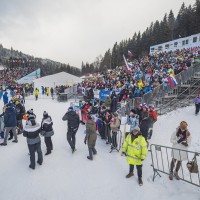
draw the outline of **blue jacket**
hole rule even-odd
[[[4,104],[7,104],[8,102],[8,93],[6,91],[3,96],[3,100]]]
[[[15,127],[17,124],[16,115],[16,111],[14,106],[11,105],[7,107],[4,114],[4,121],[5,127]]]

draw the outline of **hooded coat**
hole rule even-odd
[[[51,126],[53,126],[53,122],[50,116],[47,117],[42,119],[41,128],[42,132],[40,133],[45,137],[50,137],[54,135],[53,127]]]
[[[89,148],[94,148],[96,143],[97,136],[96,131],[96,123],[91,119],[89,119],[86,123],[86,133],[85,142],[86,140]]]
[[[110,125],[111,129],[113,132],[117,132],[118,131],[120,126],[120,122],[119,118],[114,119],[112,120]]]
[[[32,125],[29,123],[26,125],[25,126],[23,132],[23,136],[27,138],[27,144],[32,145],[37,143],[41,141],[40,137],[39,133],[40,135],[41,129],[39,123],[34,124],[36,125]]]
[[[126,156],[128,164],[135,165],[142,165],[142,161],[146,158],[146,155],[148,151],[147,146],[147,144],[144,137],[140,134],[133,136],[132,134],[128,134],[125,141],[124,140],[123,148],[122,152],[127,154],[126,155]]]
[[[72,110],[73,111],[69,111],[63,116],[62,120],[64,121],[68,121],[68,128],[78,128],[80,123],[79,115],[74,111]]]
[[[9,104],[6,109],[4,115],[4,121],[5,127],[15,127],[17,125],[16,110],[14,106],[15,105]]]

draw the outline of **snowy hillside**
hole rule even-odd
[[[151,166],[151,155],[149,154],[143,164],[143,180],[144,184],[142,187],[138,186],[136,175],[128,180],[124,177],[128,172],[128,165],[125,158],[116,152],[109,153],[110,147],[98,137],[96,148],[98,152],[93,161],[87,159],[88,152],[87,147],[84,143],[84,133],[85,127],[81,125],[77,134],[77,151],[72,155],[71,151],[66,139],[67,124],[61,120],[69,106],[69,103],[59,103],[55,100],[47,99],[40,99],[35,102],[34,98],[26,101],[26,110],[33,108],[39,123],[41,122],[43,111],[47,111],[52,117],[54,124],[55,135],[52,137],[54,148],[52,155],[44,156],[44,161],[42,166],[37,165],[35,170],[29,169],[29,158],[26,140],[21,134],[19,137],[19,143],[16,144],[9,141],[7,146],[0,146],[0,200],[94,200],[134,200],[138,199],[145,200],[155,200],[159,199],[166,200],[181,200],[185,199],[200,200],[200,188],[188,184],[181,181],[169,181],[168,176],[163,174],[161,178],[156,177],[155,182],[152,182],[153,171]],[[161,144],[171,146],[169,139],[171,134],[182,120],[187,121],[192,135],[192,145],[191,150],[200,151],[200,136],[199,131],[200,123],[200,116],[194,116],[194,107],[191,106],[183,109],[175,111],[166,115],[159,117],[154,129],[154,134],[150,143]],[[43,153],[47,152],[46,151],[44,142],[42,137],[42,145]],[[1,102],[0,107],[4,104]]]

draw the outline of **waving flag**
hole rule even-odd
[[[176,80],[173,76],[169,76],[167,79],[169,83],[172,87],[175,87],[177,85],[177,81]]]
[[[128,51],[128,56],[132,57],[133,55],[131,51]]]
[[[128,63],[124,55],[123,53],[123,56],[124,60],[127,70],[130,70]]]

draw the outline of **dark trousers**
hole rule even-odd
[[[101,137],[101,139],[105,139],[105,125],[101,120],[101,125],[99,129],[99,133]]]
[[[17,120],[18,134],[22,133],[23,131],[23,129],[22,120]]]
[[[142,165],[136,165],[137,170],[137,174],[140,179],[142,176]],[[129,168],[129,172],[132,173],[133,173],[134,169],[134,165],[131,165],[130,163]]]
[[[195,104],[196,110],[195,109],[195,114],[198,114],[200,109],[200,104]]]
[[[89,153],[90,158],[93,159],[93,155],[97,154],[97,152],[95,148],[96,147],[90,147],[92,148],[88,147]]]
[[[145,139],[147,143],[148,134],[148,130],[146,131],[141,131],[142,133],[142,135]]]
[[[117,148],[117,132],[113,132],[112,130],[112,147]]]
[[[76,142],[76,136],[75,138],[76,134],[76,133],[78,129],[72,128],[68,128],[67,136],[67,140],[72,150],[76,149],[75,148]]]
[[[110,142],[111,144],[111,131],[110,126],[106,124],[105,127],[105,138],[109,144]]]
[[[35,152],[37,152],[38,156],[38,163],[41,164],[42,164],[43,160],[43,157],[41,147],[41,142],[39,142],[35,144],[28,144],[28,147],[30,155],[30,164],[32,168],[35,168]]]
[[[53,146],[52,142],[51,137],[45,137],[44,140],[46,145],[47,151],[47,153],[51,153],[51,150],[53,150]]]

